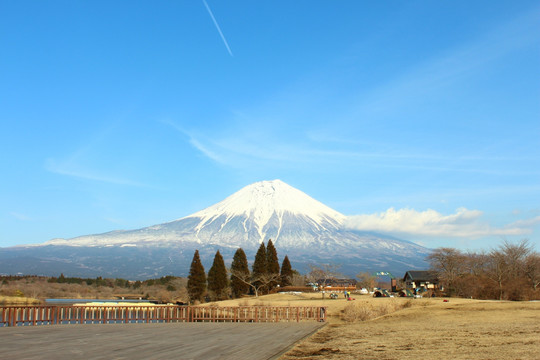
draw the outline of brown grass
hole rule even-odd
[[[18,279],[0,280],[0,295],[11,299],[12,303],[17,304],[21,302],[15,298],[28,298],[42,300],[49,298],[102,299],[112,299],[123,296],[127,298],[145,298],[167,302],[182,301],[187,303],[187,292],[185,288],[186,279],[178,278],[170,283],[178,290],[170,291],[166,290],[167,285],[143,285],[138,288],[129,288],[88,285],[85,283],[80,284],[58,283],[50,283],[47,277],[39,277],[22,277]],[[10,305],[6,302],[0,305]]]
[[[32,298],[17,296],[0,296],[0,306],[22,305],[36,305],[40,304],[40,300]]]
[[[327,307],[327,315],[329,323],[339,323],[361,321],[372,319],[405,308],[413,306],[427,306],[426,299],[394,298],[375,298],[365,295],[354,295],[355,300],[348,301],[343,297],[336,299],[330,299],[327,294],[323,300],[321,293],[286,294],[278,293],[257,297],[245,297],[238,299],[228,300],[203,304],[200,306],[218,306],[222,307],[233,306],[323,306]]]
[[[506,302],[459,299],[451,299],[445,303],[442,298],[430,299],[387,299],[363,298],[359,302],[347,304],[343,310],[343,322],[334,321],[311,337],[299,343],[279,359],[285,360],[294,359],[399,359],[439,358],[448,359],[538,359],[540,352],[540,302]]]

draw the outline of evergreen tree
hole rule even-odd
[[[267,273],[271,275],[280,275],[280,269],[279,262],[276,250],[271,239],[269,239],[266,249],[267,269]],[[278,281],[273,281],[268,284],[268,290],[272,290],[274,288],[278,285]]]
[[[203,265],[201,263],[198,250],[196,250],[191,264],[190,271],[188,278],[187,288],[189,297],[191,301],[201,301],[206,291],[206,277]]]
[[[289,260],[287,255],[286,255],[283,261],[281,268],[281,285],[282,287],[291,285],[292,278],[293,276],[293,271]]]
[[[237,299],[248,292],[250,285],[240,279],[249,279],[249,269],[248,265],[247,258],[243,249],[239,248],[235,253],[231,266],[231,273],[236,275],[231,275],[231,284],[232,296]]]
[[[220,254],[219,249],[215,255],[214,259],[213,264],[208,273],[208,288],[212,293],[213,297],[217,300],[223,300],[227,298],[227,293],[228,283],[227,272],[222,255]]]
[[[252,269],[252,274],[253,278],[256,279],[267,274],[267,261],[266,250],[264,242],[262,242],[256,254]],[[253,282],[258,288],[260,282],[256,280]],[[263,293],[267,290],[262,288],[261,288]]]

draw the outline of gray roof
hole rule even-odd
[[[438,276],[437,276],[436,272],[430,271],[407,271],[403,279],[406,280],[407,278],[413,281],[428,281],[433,282],[438,280]]]

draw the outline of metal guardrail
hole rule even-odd
[[[0,307],[0,327],[13,326],[55,325],[62,324],[96,324],[119,323],[158,323],[181,322],[290,322],[311,321],[326,322],[326,307],[250,306],[225,307],[187,306],[159,305],[155,306],[91,306],[12,306]]]

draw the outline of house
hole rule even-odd
[[[423,290],[432,289],[439,289],[439,282],[438,277],[436,273],[432,271],[407,271],[403,279],[406,288],[411,289],[425,289]]]

